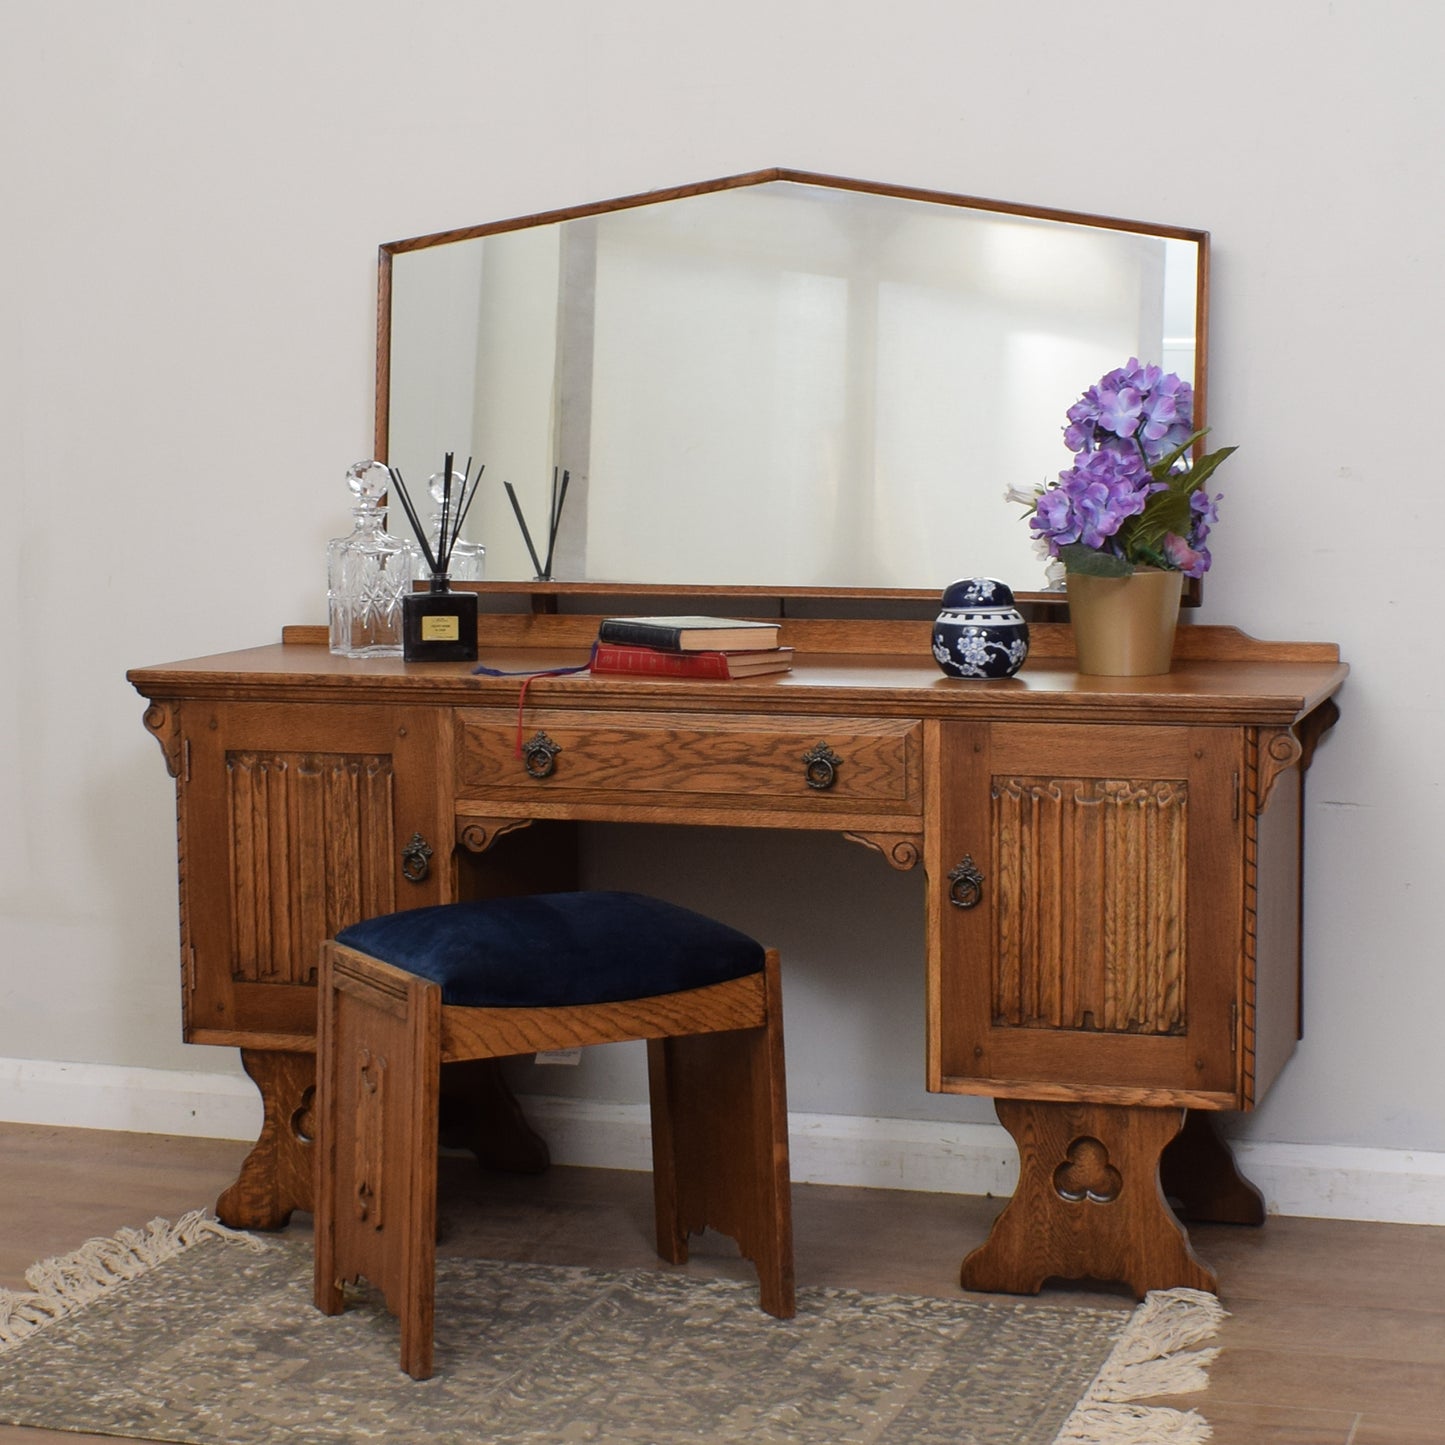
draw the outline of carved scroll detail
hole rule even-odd
[[[996,1026],[1178,1036],[1188,1027],[1185,991],[1188,785],[1185,780],[1009,777],[997,779],[993,791],[994,835],[997,849],[993,887],[996,935],[992,1012]]]
[[[1275,782],[1282,773],[1297,764],[1303,756],[1303,746],[1292,730],[1286,729],[1261,730],[1258,782],[1257,810],[1264,811]]]
[[[850,831],[843,834],[846,839],[881,852],[891,867],[901,871],[907,871],[918,864],[922,855],[922,840],[920,834],[870,833],[858,831]]]
[[[174,779],[180,777],[183,749],[178,709],[153,701],[143,715],[143,724],[159,743],[169,776]]]
[[[501,837],[508,833],[532,825],[532,818],[470,818],[458,819],[456,836],[458,843],[472,853],[484,853]]]

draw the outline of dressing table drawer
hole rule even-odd
[[[922,726],[918,719],[751,715],[666,714],[530,709],[519,734],[524,754],[519,758],[517,716],[514,710],[466,709],[459,716],[457,796],[459,800],[512,800],[557,797],[580,801],[622,798],[680,805],[690,800],[715,805],[921,814]]]

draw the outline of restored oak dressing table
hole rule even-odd
[[[1332,645],[1261,643],[1230,629],[1181,626],[1172,674],[1133,680],[1078,676],[1067,624],[1038,621],[1024,671],[1002,682],[942,678],[930,655],[930,604],[959,572],[1004,577],[1024,603],[1056,612],[1024,524],[999,495],[1064,465],[1057,427],[1082,386],[1133,353],[1192,382],[1196,426],[1205,424],[1208,233],[777,169],[389,243],[380,252],[375,451],[416,482],[450,449],[488,463],[489,484],[468,517],[488,551],[480,636],[485,663],[517,673],[583,662],[602,612],[702,612],[781,616],[794,671],[727,683],[582,674],[531,682],[473,675],[468,665],[336,658],[321,627],[289,629],[281,644],[131,672],[177,785],[185,1038],[237,1047],[265,1102],[264,1130],[217,1212],[231,1225],[274,1228],[310,1203],[309,1112],[314,1080],[314,974],[321,940],[362,916],[468,896],[570,884],[568,843],[585,820],[832,830],[880,852],[879,867],[926,870],[927,1088],[992,1097],[1021,1154],[1019,1189],[961,1275],[967,1288],[1031,1292],[1050,1276],[1127,1281],[1134,1289],[1215,1283],[1175,1216],[1260,1222],[1263,1206],[1209,1126],[1210,1114],[1256,1106],[1299,1037],[1303,778],[1346,673]],[[536,524],[550,516],[558,466],[574,478],[546,563],[529,566],[501,480]],[[487,1142],[536,1165],[524,1125]],[[515,1103],[492,1075],[489,1114],[517,1123]]]
[[[969,683],[943,678],[931,660],[926,622],[784,620],[783,640],[798,649],[792,673],[730,682],[581,675],[535,679],[519,712],[519,680],[473,676],[469,666],[332,657],[322,628],[290,628],[281,644],[131,672],[177,787],[185,1038],[237,1047],[265,1102],[264,1131],[217,1211],[231,1225],[274,1228],[311,1201],[308,1112],[314,1080],[314,974],[319,943],[345,923],[383,911],[449,900],[487,886],[488,864],[535,823],[596,820],[832,830],[880,852],[879,867],[926,870],[927,1088],[992,1097],[1021,1154],[1019,1190],[961,1274],[966,1288],[1034,1292],[1048,1276],[1125,1280],[1133,1289],[1215,1284],[1165,1197],[1193,1218],[1261,1221],[1262,1206],[1208,1126],[1211,1111],[1253,1109],[1289,1057],[1299,1033],[1303,778],[1347,671],[1332,645],[1259,642],[1227,628],[1181,626],[1171,675],[1128,680],[1077,676],[1066,624],[1034,624],[1032,657],[1014,680]],[[598,618],[542,612],[483,617],[482,658],[497,669],[539,669],[583,660]]]

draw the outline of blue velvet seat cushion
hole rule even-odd
[[[764,966],[764,948],[745,934],[696,912],[641,894],[610,891],[583,891],[444,904],[378,916],[338,931],[336,941],[440,985],[444,1004],[478,1007],[548,1007],[622,1001],[713,985],[757,972]]]

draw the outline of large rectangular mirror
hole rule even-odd
[[[533,532],[545,536],[555,468],[571,473],[551,574],[559,581],[934,594],[959,575],[999,576],[1025,595],[1044,589],[1043,565],[1005,488],[1045,482],[1070,460],[1061,438],[1067,408],[1099,375],[1135,356],[1191,379],[1203,419],[1208,234],[783,171],[770,171],[383,246],[376,449],[418,487],[451,450],[488,468],[467,531],[487,547],[487,580],[529,582],[537,572],[501,483],[512,482]]]

